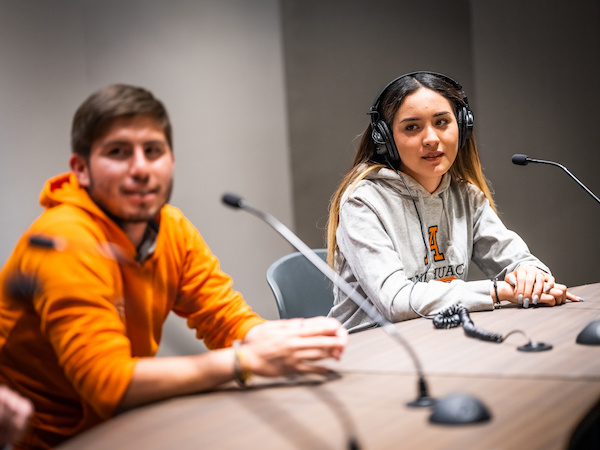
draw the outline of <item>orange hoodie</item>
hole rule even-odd
[[[63,174],[47,181],[39,202],[47,209],[22,237],[0,274],[0,377],[0,381],[33,401],[36,410],[28,432],[16,448],[53,446],[101,421],[112,416],[129,383],[138,357],[154,356],[158,348],[163,324],[170,311],[182,316],[209,348],[229,346],[233,340],[243,338],[248,330],[263,321],[231,287],[232,280],[219,269],[219,264],[197,231],[178,209],[168,205],[160,211],[158,235],[154,252],[144,263],[135,262],[136,250],[122,230],[99,209],[78,184],[73,174]],[[55,249],[31,244],[31,236],[51,237]]]

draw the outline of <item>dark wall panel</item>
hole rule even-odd
[[[375,96],[388,81],[406,72],[425,69],[445,72],[459,79],[467,87],[473,84],[471,76],[469,9],[467,1],[440,2],[416,2],[401,0],[350,0],[344,1],[282,0],[283,29],[293,184],[295,223],[298,234],[314,247],[324,246],[329,199],[353,160],[355,149],[355,139],[368,125],[367,112]]]
[[[304,0],[282,0],[282,13],[296,232],[313,247],[324,246],[329,198],[354,157],[355,139],[369,123],[366,113],[375,95],[389,80],[405,72],[426,69],[447,73],[464,85],[475,114],[475,128],[485,172],[491,182],[503,221],[527,240],[533,252],[549,264],[558,279],[570,285],[599,281],[595,271],[600,242],[596,229],[600,216],[600,206],[556,167],[538,166],[517,167],[510,162],[512,153],[525,153],[537,158],[559,160],[599,195],[600,181],[596,173],[600,165],[597,137],[600,97],[600,27],[600,3],[596,0],[533,0],[421,2],[374,0],[326,1]]]
[[[596,230],[600,217],[600,206],[559,168],[543,165],[514,166],[510,157],[515,153],[524,153],[536,158],[558,161],[564,165],[593,191],[600,195],[598,135],[600,114],[600,4],[597,0],[505,1],[472,1],[474,77],[478,94],[474,107],[477,111],[477,129],[482,159],[494,188],[501,215],[506,224],[524,238],[534,253],[548,264],[557,278],[571,286],[600,281],[597,270],[600,239]]]

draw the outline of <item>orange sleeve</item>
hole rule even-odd
[[[61,251],[39,248],[29,248],[23,253],[21,270],[34,272],[40,283],[33,305],[40,317],[40,330],[54,349],[58,364],[73,387],[83,400],[91,406],[101,418],[106,419],[113,414],[132,377],[136,361],[131,355],[131,345],[127,336],[123,317],[118,306],[122,298],[121,278],[118,264],[99,253],[98,236],[94,236],[94,228],[73,224],[70,228],[61,230],[74,244]]]

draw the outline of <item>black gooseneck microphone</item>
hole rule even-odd
[[[429,395],[427,384],[420,360],[411,346],[401,335],[390,321],[385,318],[376,308],[357,292],[311,249],[290,230],[276,218],[254,207],[240,197],[234,194],[228,193],[222,196],[223,203],[234,208],[242,209],[258,217],[272,227],[304,256],[333,283],[347,295],[360,308],[386,332],[403,346],[412,360],[416,369],[418,377],[418,395],[416,399],[406,404],[411,407],[424,407],[435,406],[429,421],[442,424],[462,424],[482,422],[489,420],[491,416],[488,410],[480,400],[468,394],[454,394],[444,399],[436,400]]]
[[[277,219],[270,215],[253,207],[240,197],[234,194],[224,194],[222,200],[226,205],[236,208],[242,209],[255,215],[270,225],[304,256],[320,271],[339,288],[343,291],[370,317],[390,335],[402,344],[413,361],[417,371],[419,380],[418,382],[419,394],[416,400],[412,401],[407,405],[416,407],[432,406],[435,401],[429,394],[423,370],[420,362],[412,348],[396,329],[391,322],[384,318],[376,308],[359,294],[313,251],[288,228]]]
[[[563,170],[598,203],[600,203],[600,199],[564,166],[556,162],[530,158],[524,154],[514,154],[512,157],[512,162],[517,165],[526,165],[530,162],[535,163],[540,163],[552,165],[559,167]],[[578,335],[576,339],[576,342],[583,345],[600,345],[600,320],[596,320],[589,323]]]
[[[517,165],[526,165],[531,162],[532,163],[539,163],[557,166],[567,173],[570,177],[592,197],[596,202],[600,203],[600,199],[563,165],[559,163],[552,161],[542,160],[531,158],[524,154],[514,154],[512,157],[512,162]]]

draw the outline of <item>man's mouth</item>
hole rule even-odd
[[[157,195],[160,190],[158,187],[153,189],[134,190],[130,190],[124,189],[122,192],[127,196],[132,198],[142,200],[140,201],[148,200]]]

